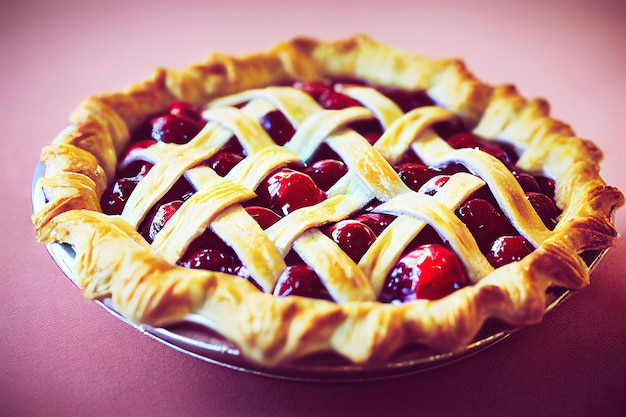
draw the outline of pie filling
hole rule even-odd
[[[172,104],[167,112],[151,117],[133,133],[129,146],[118,165],[116,177],[101,197],[103,213],[123,216],[150,243],[155,253],[171,262],[189,268],[225,272],[251,281],[259,290],[280,297],[296,295],[341,302],[357,299],[399,304],[417,299],[438,299],[479,280],[494,269],[522,259],[542,243],[556,226],[561,212],[555,203],[555,181],[539,173],[526,172],[515,166],[519,156],[514,147],[503,141],[483,138],[471,132],[456,114],[438,106],[424,91],[406,91],[377,87],[353,80],[337,80],[329,84],[297,82],[292,85],[252,90],[214,100],[202,109],[180,101]],[[356,285],[357,291],[342,292],[341,285]],[[337,274],[350,278],[339,282]],[[369,183],[362,178],[381,178]]]

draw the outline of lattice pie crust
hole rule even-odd
[[[120,93],[92,96],[71,114],[72,128],[41,153],[47,170],[38,183],[49,202],[32,217],[40,241],[69,243],[76,252],[75,271],[86,298],[111,297],[115,308],[135,322],[159,327],[191,316],[238,345],[247,358],[272,366],[320,352],[332,351],[356,363],[386,360],[401,347],[417,344],[443,350],[458,350],[470,342],[487,319],[495,318],[519,327],[540,321],[546,309],[546,290],[553,285],[577,290],[589,284],[588,269],[579,254],[609,247],[617,235],[608,216],[624,202],[622,194],[599,178],[600,152],[591,142],[576,137],[569,126],[550,117],[547,103],[542,100],[526,100],[510,85],[493,87],[476,79],[459,60],[436,60],[400,52],[362,36],[331,42],[295,38],[264,53],[235,57],[217,54],[180,72],[159,68],[152,78]],[[349,173],[330,189],[324,202],[289,214],[264,231],[239,204],[253,197],[256,185],[273,169],[293,161],[305,160],[324,141],[347,163]],[[382,304],[375,300],[391,267],[408,242],[426,225],[432,225],[450,244],[462,261],[472,284],[436,301],[418,300],[402,304]],[[133,193],[120,216],[103,215],[99,197],[114,177],[119,155],[125,150],[131,133],[148,116],[164,111],[175,99],[206,106],[207,125],[190,143],[179,145],[164,142],[144,150],[146,158],[156,164]],[[453,149],[430,128],[434,124],[460,115],[475,134],[508,142],[520,150],[519,168],[556,179],[556,202],[563,212],[553,232],[544,226],[511,173],[494,157],[473,149]],[[523,260],[494,269],[478,249],[475,241],[453,212],[464,199],[486,182],[514,227],[538,248]],[[365,105],[341,110],[323,110],[308,94],[285,85],[295,80],[314,81],[350,77],[375,85],[427,92],[439,104],[404,114],[392,101],[366,86],[348,86],[342,92]],[[346,218],[374,198],[385,202],[375,210],[398,216],[356,264],[316,227]],[[188,243],[208,226],[236,251],[263,292],[238,276],[175,266]],[[435,196],[409,190],[390,166],[410,148],[430,166],[449,161],[460,162],[479,176],[459,172]],[[316,271],[337,302],[297,297],[276,298],[271,292],[285,265],[283,258],[291,248]],[[197,190],[149,245],[136,230],[145,215],[183,173]],[[197,163],[216,152],[235,133],[249,156],[224,177]],[[285,147],[277,146],[257,122],[264,114],[279,108],[298,131]],[[387,129],[374,147],[346,125],[374,117]],[[246,101],[244,108],[232,107]]]

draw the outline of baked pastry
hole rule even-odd
[[[45,173],[38,183],[47,201],[32,217],[40,242],[69,244],[75,251],[75,273],[86,298],[110,298],[115,309],[136,323],[161,327],[187,320],[202,324],[236,344],[248,359],[266,366],[279,366],[322,352],[332,352],[356,364],[386,361],[401,348],[418,345],[448,352],[464,348],[490,319],[521,327],[540,321],[546,309],[546,292],[555,286],[576,290],[590,283],[585,256],[610,247],[616,236],[610,215],[625,202],[621,193],[599,177],[600,152],[592,142],[575,137],[569,125],[551,118],[545,100],[526,100],[510,85],[493,87],[476,79],[460,60],[437,60],[401,52],[362,36],[330,42],[301,38],[282,43],[265,52],[237,58],[219,54],[181,71],[158,69],[153,77],[122,92],[89,97],[71,115],[72,127],[42,151]]]

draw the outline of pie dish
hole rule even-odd
[[[46,200],[32,215],[38,238],[43,243],[61,243],[74,249],[76,281],[88,299],[106,299],[129,321],[160,328],[191,320],[231,341],[249,361],[273,368],[329,352],[355,364],[383,364],[400,351],[416,345],[443,352],[458,351],[470,344],[486,323],[495,321],[518,327],[540,322],[549,304],[548,295],[553,288],[580,289],[589,284],[588,258],[610,247],[617,235],[610,215],[625,202],[619,190],[606,184],[599,175],[601,152],[592,142],[576,137],[570,126],[549,116],[548,104],[542,99],[525,99],[512,85],[492,86],[477,79],[460,60],[413,56],[360,35],[328,43],[302,37],[281,43],[266,52],[239,57],[216,54],[181,71],[158,69],[152,78],[122,92],[91,96],[71,114],[72,126],[41,152],[46,171],[37,183]]]

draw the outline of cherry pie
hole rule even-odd
[[[160,68],[151,79],[120,93],[93,96],[82,103],[71,116],[72,127],[41,153],[46,172],[38,182],[47,203],[32,216],[40,242],[69,244],[75,251],[75,271],[85,296],[94,299],[110,297],[115,308],[134,322],[161,327],[187,320],[198,322],[234,342],[249,359],[272,367],[322,352],[331,352],[359,364],[386,360],[404,346],[421,346],[448,351],[462,349],[489,319],[520,327],[540,321],[546,309],[546,291],[554,287],[580,289],[590,282],[584,256],[609,247],[617,235],[609,216],[624,202],[622,194],[599,177],[600,152],[591,142],[576,137],[569,126],[549,117],[546,101],[525,99],[510,85],[493,87],[476,79],[459,60],[435,60],[398,51],[360,35],[346,40],[326,42],[295,38],[266,52],[237,58],[218,54],[180,72]]]

